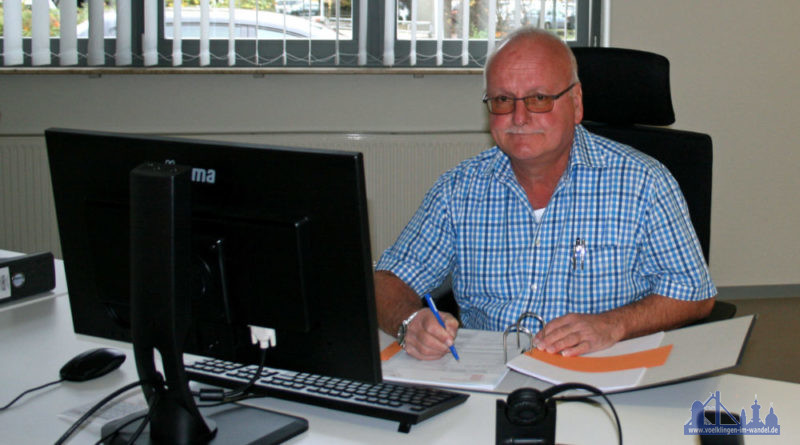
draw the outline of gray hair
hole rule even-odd
[[[559,37],[550,32],[534,26],[528,25],[517,28],[505,36],[505,37],[492,52],[487,58],[483,71],[484,91],[487,89],[487,74],[493,62],[495,57],[503,47],[512,42],[523,39],[540,40],[544,40],[556,43],[561,46],[568,57],[570,62],[573,83],[579,82],[577,62],[574,54],[568,44]]]

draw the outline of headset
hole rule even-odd
[[[496,445],[525,444],[554,444],[555,438],[556,400],[571,401],[585,401],[589,396],[577,396],[556,398],[555,396],[564,392],[572,390],[583,390],[603,398],[611,409],[616,422],[618,438],[618,443],[622,445],[622,435],[620,421],[614,406],[602,391],[593,386],[580,383],[567,383],[556,385],[543,391],[532,388],[520,388],[509,394],[506,401],[497,399],[496,426]]]

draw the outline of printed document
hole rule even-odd
[[[405,351],[401,350],[382,363],[383,380],[418,384],[473,390],[494,390],[509,370],[504,362],[503,343],[503,333],[499,332],[467,329],[460,329],[454,343],[460,357],[458,362],[450,352],[436,361],[419,360],[408,355]]]

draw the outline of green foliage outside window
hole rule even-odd
[[[23,37],[31,37],[32,10],[31,4],[22,4],[22,33]],[[60,34],[60,14],[58,8],[50,8],[50,31],[49,35],[52,37],[58,37]],[[4,36],[4,11],[2,3],[0,3],[0,36]],[[86,6],[82,8],[78,9],[78,22],[85,20],[88,16],[88,10]]]

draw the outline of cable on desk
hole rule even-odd
[[[100,445],[104,443],[104,442],[112,437],[117,434],[123,429],[131,424],[141,420],[149,416],[149,411],[145,413],[138,416],[133,417],[124,423],[119,426],[118,428],[102,437],[93,445]]]
[[[142,381],[135,381],[116,390],[101,400],[93,406],[77,420],[69,428],[55,443],[55,445],[61,445],[90,417],[103,406],[116,397],[125,392],[131,389],[141,385]]]
[[[217,403],[198,405],[198,407],[207,407],[216,406],[228,403],[232,403],[251,398],[247,393],[255,384],[260,377],[264,367],[266,359],[267,347],[260,347],[261,353],[259,365],[255,372],[248,382],[244,384],[241,388],[226,392],[221,389],[202,389],[194,394],[202,401]]]
[[[616,423],[618,438],[618,444],[622,445],[623,441],[621,427],[621,423],[615,408],[604,392],[593,386],[580,383],[565,383],[558,386],[560,392],[566,391],[572,389],[582,389],[603,398],[612,411]],[[588,396],[563,396],[553,399],[560,401],[582,401],[588,399]]]
[[[253,332],[253,343],[258,342],[261,350],[261,357],[259,366],[250,380],[240,388],[223,394],[220,400],[213,396],[215,391],[211,392],[209,399],[216,400],[222,404],[231,403],[250,398],[247,392],[255,383],[261,374],[266,360],[266,351],[270,342],[274,345],[274,330],[259,328],[251,326],[251,332]],[[61,445],[73,434],[75,430],[104,405],[122,393],[142,384],[142,380],[126,385],[110,394],[93,406],[80,418],[56,441],[54,445]],[[121,426],[107,436],[112,436],[117,433],[124,427],[137,420],[144,419],[130,438],[130,442],[134,442],[139,437],[150,420],[153,411],[158,402],[159,393],[155,393],[152,403],[148,403],[149,408],[146,414],[135,418]],[[199,399],[203,400],[204,394],[201,390]],[[60,381],[48,383],[48,385],[60,382]],[[15,402],[24,393],[10,403]],[[37,390],[40,386],[29,391]],[[260,331],[270,331],[265,333]],[[106,438],[101,438],[101,442]]]
[[[106,438],[111,437],[117,434],[130,424],[141,419],[141,422],[128,440],[126,444],[134,444],[145,430],[146,426],[151,422],[153,412],[156,408],[160,400],[160,395],[157,391],[152,398],[152,403],[148,403],[148,409],[146,413],[140,416],[138,416],[120,425],[113,431],[106,436]]]
[[[251,380],[240,388],[226,393],[222,393],[220,398],[212,396],[217,390],[211,390],[207,391],[211,396],[206,395],[206,400],[217,400],[217,403],[207,404],[198,404],[198,408],[217,406],[236,402],[250,398],[263,396],[252,396],[246,393],[254,384],[262,370],[266,359],[266,349],[262,349],[261,360],[258,370]],[[149,423],[152,417],[152,413],[156,408],[159,402],[160,393],[156,392],[153,396],[152,403],[148,403],[148,409],[146,413],[135,417],[120,425],[113,431],[102,437],[95,445],[98,445],[122,431],[124,428],[137,421],[142,420],[135,431],[129,438],[128,443],[134,443],[144,431],[145,428]],[[202,400],[203,400],[204,391],[192,392]]]
[[[0,408],[0,412],[10,407],[20,399],[27,394],[47,387],[53,385],[60,383],[64,381],[64,379],[60,379],[55,381],[54,381],[41,385],[37,387],[26,390],[20,394],[10,402],[4,406]]]

